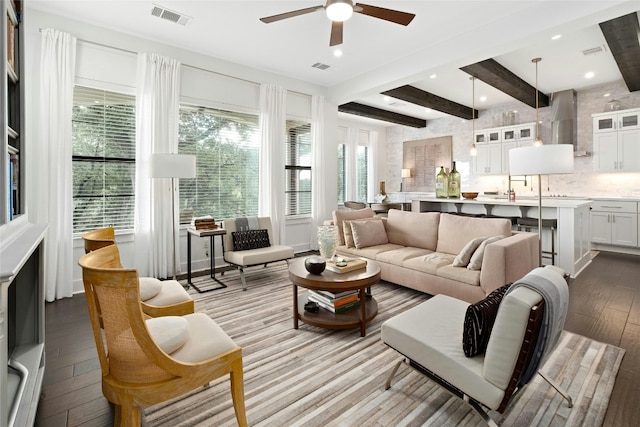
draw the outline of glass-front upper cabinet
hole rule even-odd
[[[593,116],[593,132],[598,133],[640,128],[640,109],[631,109],[629,110],[623,110],[615,112],[598,114]]]

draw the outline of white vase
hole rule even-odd
[[[327,260],[331,260],[335,255],[337,244],[338,234],[338,230],[337,226],[319,226],[317,232],[318,243],[319,247],[320,255]]]

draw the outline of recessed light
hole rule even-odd
[[[429,108],[425,108],[424,111],[426,113],[430,113],[432,110]]]
[[[434,74],[430,75],[431,80],[432,79],[434,79],[438,76],[435,74]]]
[[[516,114],[518,113],[518,110],[513,110],[513,113]]]
[[[388,102],[390,101],[390,97],[388,96],[384,96],[384,102]]]
[[[341,57],[343,54],[343,52],[339,49],[335,49],[333,53],[335,57]]]
[[[584,77],[588,79],[590,79],[594,77],[595,75],[595,73],[590,71],[591,72],[587,72]]]
[[[482,96],[478,99],[482,102],[484,102],[488,99],[487,98],[486,96]]]
[[[609,97],[610,95],[610,93],[606,93],[602,96],[605,97]]]
[[[561,38],[563,36],[560,34],[558,34],[551,37],[552,40],[557,40]]]

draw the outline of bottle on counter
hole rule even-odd
[[[509,200],[511,201],[515,201],[516,199],[516,194],[514,190],[512,188],[509,192]]]
[[[454,160],[452,163],[452,169],[449,175],[448,186],[448,198],[455,198],[459,199],[460,197],[461,181],[461,177],[459,173],[456,168],[456,163]]]
[[[442,165],[440,170],[436,177],[436,198],[448,198],[448,182],[449,178]]]

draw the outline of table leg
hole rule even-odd
[[[298,316],[299,318],[298,309],[298,289],[297,285],[294,284],[292,285],[293,289],[293,325],[294,329],[298,329]]]
[[[188,289],[191,284],[191,272],[192,274],[191,265],[191,235],[192,234],[187,231],[187,285],[184,287]]]
[[[365,288],[360,288],[359,290],[360,306],[360,327],[361,337],[364,337],[366,334],[366,305],[365,292]]]
[[[199,293],[203,293],[225,288],[228,287],[215,276],[215,235],[210,235],[210,275],[211,279],[217,283],[216,287],[209,289],[201,289],[194,284],[190,283],[190,240],[188,240],[188,276],[189,284]],[[224,236],[220,235],[223,241],[224,243]]]

